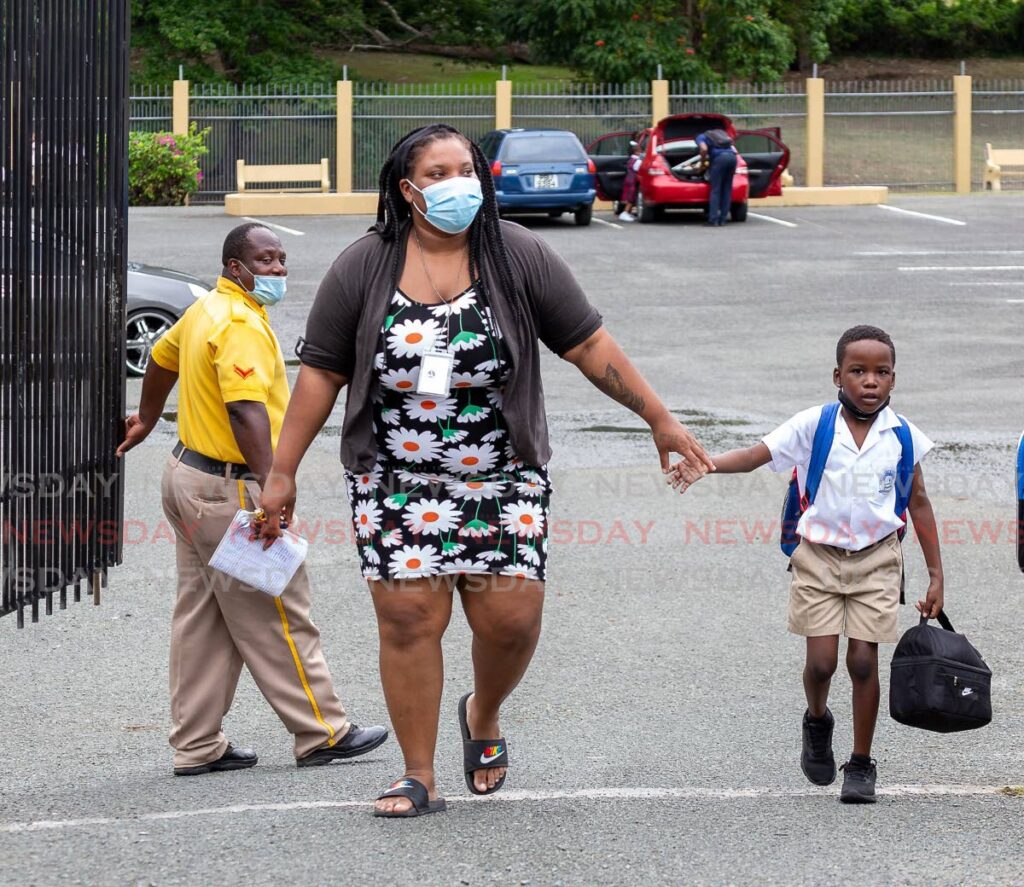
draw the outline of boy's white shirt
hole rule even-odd
[[[905,523],[895,512],[896,498],[895,479],[902,448],[894,429],[901,425],[896,413],[887,406],[875,418],[859,450],[840,409],[837,413],[834,438],[815,500],[798,522],[797,532],[805,539],[853,551],[862,550],[902,527]],[[796,466],[800,492],[804,493],[814,434],[823,408],[816,406],[800,412],[762,439],[773,457],[768,467],[775,472],[791,471]],[[914,466],[934,447],[933,442],[908,420],[913,445]]]

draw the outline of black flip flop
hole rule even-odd
[[[475,786],[472,774],[480,770],[501,767],[507,768],[509,764],[507,741],[503,738],[483,740],[473,740],[468,727],[467,714],[467,702],[472,693],[467,693],[460,699],[458,707],[459,719],[464,751],[464,770],[467,786],[474,795],[489,795],[501,789],[505,781],[504,774],[494,787],[480,792]]]
[[[408,818],[446,810],[446,800],[441,798],[431,801],[426,787],[419,781],[410,777],[403,777],[391,785],[388,790],[381,794],[376,800],[397,797],[405,798],[411,801],[412,805],[408,810],[397,812],[387,812],[375,809],[374,816],[388,818]]]

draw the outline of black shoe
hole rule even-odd
[[[219,759],[205,764],[189,767],[174,767],[174,776],[184,776],[199,775],[212,772],[246,769],[255,765],[258,761],[258,756],[253,750],[245,748],[235,748],[229,743],[226,750]]]
[[[352,723],[349,730],[341,741],[332,746],[323,746],[296,761],[297,766],[302,767],[327,765],[335,760],[351,758],[365,754],[377,748],[387,740],[389,733],[385,727],[377,726],[363,728]]]
[[[830,711],[826,708],[825,717],[818,719],[812,718],[808,709],[803,716],[801,767],[804,774],[812,783],[822,786],[828,786],[835,780],[837,773],[832,746],[834,719]]]
[[[855,803],[859,804],[876,803],[875,789],[876,777],[876,762],[872,759],[866,764],[852,759],[842,766],[844,773],[844,779],[840,797],[841,802],[850,804]]]

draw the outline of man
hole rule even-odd
[[[737,154],[731,137],[722,129],[713,129],[697,136],[695,140],[699,148],[702,160],[709,170],[711,191],[708,210],[708,225],[715,227],[724,226],[728,220],[732,199],[733,180],[737,165]]]
[[[175,776],[248,768],[258,761],[253,750],[232,747],[221,730],[222,719],[230,707],[243,663],[292,735],[298,766],[318,765],[367,753],[387,740],[385,727],[360,728],[349,721],[335,691],[321,649],[319,631],[309,618],[310,590],[304,565],[279,598],[271,598],[206,566],[238,509],[254,510],[271,463],[289,395],[282,352],[267,317],[266,307],[279,302],[286,292],[286,254],[276,234],[256,223],[232,229],[223,244],[223,271],[215,289],[195,302],[154,347],[144,378],[139,412],[126,419],[126,439],[117,451],[118,457],[141,442],[155,426],[171,389],[180,380],[178,440],[167,463],[162,480],[163,509],[175,530],[179,590],[172,624],[170,682]]]

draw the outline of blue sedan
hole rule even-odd
[[[571,132],[560,130],[526,129],[504,129],[490,132],[481,139],[480,147],[490,163],[499,209],[503,214],[524,213],[544,213],[555,219],[567,211],[573,213],[577,226],[590,225],[595,197],[595,168],[578,138]]]

